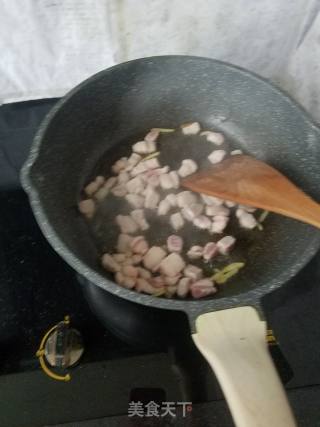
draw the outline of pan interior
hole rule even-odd
[[[165,57],[145,59],[126,63],[103,72],[86,82],[63,102],[42,133],[39,154],[31,169],[31,182],[36,187],[43,210],[55,233],[68,249],[82,262],[96,271],[103,272],[98,262],[101,252],[114,250],[115,239],[119,231],[113,221],[115,210],[127,209],[120,201],[110,197],[99,207],[98,214],[90,226],[79,216],[76,208],[83,186],[99,173],[107,174],[113,162],[122,156],[128,155],[132,144],[141,139],[151,127],[177,128],[182,122],[199,121],[203,129],[221,130],[227,137],[228,144],[269,163],[280,170],[312,196],[319,200],[319,140],[318,129],[312,125],[299,108],[280,92],[265,82],[247,73],[220,62],[197,58],[179,57]],[[267,218],[263,231],[243,231],[231,223],[228,233],[236,235],[238,241],[230,259],[222,262],[244,260],[247,266],[237,277],[222,287],[214,298],[236,296],[244,292],[270,283],[275,287],[293,274],[311,257],[319,243],[319,233],[310,226],[273,214]],[[212,146],[196,138],[182,139],[178,133],[161,137],[161,163],[175,168],[183,158],[193,158],[197,161],[203,161]],[[187,246],[208,241],[208,234],[187,226],[182,232]],[[166,238],[172,231],[164,218],[156,232],[147,236],[151,242],[163,244]]]

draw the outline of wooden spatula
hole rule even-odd
[[[293,218],[320,228],[320,205],[313,200],[277,170],[265,163],[247,155],[235,155],[208,169],[192,175],[182,180],[182,185],[187,188],[193,191],[209,195],[278,213]]]

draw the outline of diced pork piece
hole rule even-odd
[[[178,189],[180,185],[180,179],[178,174],[177,171],[170,171],[169,174],[171,178],[173,184],[173,188]]]
[[[149,187],[150,186],[155,188],[158,187],[160,184],[160,180],[159,176],[155,175],[153,175],[149,177],[146,181]]]
[[[126,276],[120,271],[118,271],[115,275],[115,280],[118,285],[122,286],[125,288],[130,289],[134,288],[134,287],[136,283],[136,279],[133,277]]]
[[[238,149],[236,149],[232,151],[229,153],[232,155],[239,155],[243,154],[242,150]]]
[[[208,160],[213,164],[216,164],[220,162],[225,158],[226,154],[227,154],[225,150],[215,150],[208,156]]]
[[[155,141],[139,141],[132,146],[132,150],[136,153],[141,154],[148,154],[152,153],[156,151],[156,145]]]
[[[225,255],[227,255],[233,247],[236,241],[236,239],[232,236],[225,236],[217,242],[218,249],[220,254]]]
[[[118,178],[118,182],[119,184],[123,184],[127,183],[130,179],[130,177],[129,173],[125,171],[121,171],[119,174]]]
[[[199,259],[203,256],[203,248],[202,246],[194,245],[196,246],[192,246],[187,253],[188,258],[192,260]]]
[[[122,267],[124,266],[133,265],[133,261],[131,256],[128,256],[124,262],[122,263]]]
[[[197,203],[197,196],[193,193],[190,191],[184,191],[182,192],[181,192],[176,195],[177,205],[181,208],[183,208],[192,204]]]
[[[156,209],[160,200],[160,196],[159,194],[153,187],[149,186],[148,186],[145,193],[145,200],[144,207],[150,209]]]
[[[158,246],[152,246],[145,255],[143,259],[143,263],[145,268],[152,271],[158,267],[163,259],[165,258],[167,254],[165,250],[162,248]]]
[[[94,195],[94,199],[100,202],[100,201],[104,200],[107,196],[109,192],[109,189],[104,183]]]
[[[175,252],[179,253],[182,251],[183,245],[183,240],[180,236],[176,235],[170,235],[167,240],[167,248],[169,252]]]
[[[184,268],[183,273],[183,275],[186,277],[190,278],[194,281],[196,281],[202,278],[203,274],[202,269],[198,267],[191,264],[189,264]]]
[[[242,228],[251,229],[255,228],[257,224],[257,220],[256,219],[252,214],[245,211],[244,211],[240,217],[239,218],[239,223]]]
[[[129,194],[130,193],[137,194],[141,194],[145,188],[145,183],[142,177],[140,176],[136,176],[136,177],[130,180],[126,183],[126,188]]]
[[[166,173],[168,173],[170,169],[171,168],[167,165],[163,167],[155,170],[155,172],[159,175]]]
[[[143,256],[142,258],[142,254],[135,254],[131,256],[132,263],[133,265],[137,265],[141,263]]]
[[[193,220],[193,223],[197,228],[202,229],[210,229],[211,225],[211,220],[207,217],[203,215],[201,215],[197,217]]]
[[[104,184],[105,182],[105,178],[102,176],[97,176],[95,180],[95,182],[99,184],[100,186]]]
[[[157,277],[152,277],[152,280],[151,278],[150,282],[154,287],[159,288],[164,288],[162,287],[166,286],[163,276],[155,276]]]
[[[136,278],[131,277],[127,276],[123,276],[122,284],[121,285],[126,288],[129,289],[133,289],[135,287],[137,280]]]
[[[136,279],[138,276],[139,272],[137,268],[132,265],[126,265],[122,267],[122,272],[124,276],[131,277]]]
[[[177,196],[174,194],[168,194],[165,198],[164,200],[168,201],[172,207],[178,206],[177,205]]]
[[[122,234],[128,234],[135,233],[138,229],[138,224],[128,215],[117,215],[116,218],[116,222],[120,228]]]
[[[97,176],[94,181],[90,182],[84,189],[84,193],[89,197],[93,196],[103,184],[104,184],[105,180],[103,176]]]
[[[142,208],[144,205],[144,197],[140,195],[136,194],[127,194],[125,197],[126,199],[132,207],[137,208]]]
[[[164,174],[168,173],[170,169],[169,166],[165,166],[163,167],[158,167],[155,169],[150,169],[146,171],[144,175],[146,178],[147,179],[154,175],[159,176],[162,174]],[[141,163],[145,163],[147,162],[143,162]]]
[[[190,288],[192,296],[197,299],[211,295],[216,293],[217,291],[212,280],[208,279],[202,279],[192,284]]]
[[[168,174],[169,177],[171,181],[171,188],[178,189],[180,185],[180,179],[178,173],[175,171],[170,171]]]
[[[146,219],[145,216],[144,210],[142,209],[136,209],[132,211],[130,215],[131,215],[132,219],[136,222],[141,230],[144,231],[148,229],[149,229],[149,224]]]
[[[197,171],[198,167],[195,161],[191,159],[186,159],[184,160],[183,160],[181,165],[178,171],[178,174],[183,178],[192,174]]]
[[[117,177],[111,177],[105,181],[104,186],[105,187],[108,189],[111,189],[117,182]]]
[[[160,169],[160,164],[158,159],[156,158],[152,158],[144,161],[142,162],[145,163],[145,164],[148,170]]]
[[[142,177],[146,183],[150,186],[157,187],[160,183],[160,177],[161,175],[166,173],[169,171],[169,167],[168,166],[164,166],[166,167],[154,169],[150,169],[143,173]]]
[[[225,200],[224,205],[225,203],[226,207],[231,208],[236,206],[237,205],[236,202]]]
[[[215,234],[213,233],[217,233],[218,234],[223,232],[227,225],[229,221],[229,218],[225,216],[218,215],[213,218],[213,221],[210,229],[210,233]]]
[[[138,267],[139,275],[142,278],[146,279],[150,279],[152,276],[152,274],[147,270],[141,267]]]
[[[215,215],[213,218],[213,222],[219,222],[221,221],[226,223],[224,224],[227,224],[229,220],[229,217],[225,215],[224,216],[224,212],[223,210],[222,214]]]
[[[111,189],[111,192],[114,196],[119,197],[124,197],[127,193],[127,191],[126,184],[119,184],[115,186]]]
[[[141,155],[140,157],[140,155],[136,153],[132,153],[130,157],[128,159],[128,164],[132,169],[135,166],[141,161],[142,157]]]
[[[123,263],[126,259],[126,254],[124,253],[117,253],[112,255],[114,260],[118,263]]]
[[[181,277],[181,275],[180,273],[175,276],[169,277],[171,276],[164,276],[164,282],[166,286],[172,286],[176,285]]]
[[[115,282],[120,285],[122,285],[124,280],[124,278],[123,274],[119,271],[120,272],[116,272],[115,275]]]
[[[242,208],[237,208],[235,214],[238,219],[244,214],[245,214],[246,211]]]
[[[181,125],[181,128],[184,135],[194,135],[199,133],[200,131],[200,124],[197,122],[191,122],[193,123],[188,123]]]
[[[147,242],[143,236],[138,236],[134,238],[133,238],[131,242],[130,243],[130,248],[134,254],[137,254],[144,255],[148,252],[149,248],[149,246]]]
[[[132,263],[133,265],[137,265],[141,263],[143,257],[142,254],[133,254],[131,260],[132,258]]]
[[[178,174],[174,171],[172,171],[166,174],[162,174],[159,176],[160,182],[160,186],[164,189],[166,190],[174,188],[176,189],[179,188],[179,183],[180,183]]]
[[[179,280],[177,290],[177,295],[180,297],[186,297],[189,291],[192,280],[188,277],[184,277]]]
[[[179,254],[175,253],[171,253],[161,261],[159,265],[159,269],[162,275],[166,276],[173,277],[177,276],[184,268],[185,267],[185,263],[183,259]]]
[[[145,183],[148,184],[151,177],[159,177],[159,175],[156,171],[155,169],[151,170],[146,170],[141,176]],[[146,162],[141,162],[144,163]]]
[[[206,244],[203,250],[203,258],[205,262],[207,262],[214,258],[219,252],[217,244],[213,242],[210,242]]]
[[[192,204],[184,207],[181,211],[183,217],[189,221],[192,221],[202,213],[204,207],[202,204],[198,203],[194,203]]]
[[[159,136],[160,133],[158,129],[152,128],[144,138],[145,141],[150,142],[155,142]]]
[[[159,176],[160,182],[160,184],[161,188],[166,190],[167,189],[172,189],[173,187],[173,183],[169,174],[163,174]]]
[[[166,286],[165,291],[165,296],[168,298],[172,298],[176,293],[177,289],[177,285],[172,285],[174,286]]]
[[[157,212],[159,216],[162,216],[167,214],[171,208],[171,206],[169,202],[165,199],[161,201],[160,201]]]
[[[115,273],[116,272],[121,271],[121,265],[115,261],[111,255],[107,253],[106,253],[102,255],[101,262],[102,265],[107,271]]]
[[[224,137],[223,134],[217,132],[209,131],[204,131],[199,135],[204,136],[206,136],[206,140],[218,146],[222,145],[224,141]]]
[[[83,215],[88,219],[94,218],[93,217],[96,209],[94,201],[91,199],[87,199],[79,202],[78,206],[79,212]]]
[[[209,206],[219,206],[223,204],[223,200],[217,197],[205,195],[206,194],[201,194],[201,197],[205,204]]]
[[[159,288],[153,287],[149,280],[142,278],[138,278],[136,284],[136,290],[139,292],[144,292],[144,293],[152,295],[157,293],[159,292]]]
[[[177,231],[182,228],[183,228],[184,224],[185,223],[183,218],[181,214],[181,213],[177,212],[179,213],[175,213],[170,216],[170,223],[172,227],[175,231]]]
[[[228,216],[230,215],[230,211],[227,207],[220,205],[222,206],[217,206],[211,205],[213,206],[206,206],[205,213],[209,216]]]
[[[128,166],[128,161],[127,157],[123,157],[117,161],[112,167],[112,171],[116,174],[118,174]]]
[[[117,245],[116,247],[118,252],[122,253],[126,253],[131,252],[131,250],[130,245],[133,239],[133,237],[127,234],[120,234],[118,237]]]
[[[148,171],[148,169],[146,163],[141,161],[131,170],[131,176],[134,177],[138,176],[139,175]]]
[[[245,211],[249,213],[252,213],[256,211],[257,209],[253,207],[245,205],[239,205],[239,209],[243,209]]]

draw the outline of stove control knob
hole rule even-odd
[[[84,351],[83,341],[80,332],[75,329],[70,327],[70,319],[67,315],[64,320],[51,328],[44,336],[41,341],[40,346],[36,354],[39,359],[40,365],[44,372],[49,376],[54,379],[62,381],[69,381],[71,378],[70,374],[65,372],[70,367],[74,366],[80,359]],[[49,365],[57,370],[59,372],[55,372],[49,368]]]
[[[84,349],[81,334],[76,329],[70,328],[69,324],[64,322],[60,322],[55,330],[49,336],[46,342],[44,354],[48,362],[52,367],[63,368],[68,368],[76,364],[82,356]]]

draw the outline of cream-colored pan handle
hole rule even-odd
[[[196,321],[196,333],[192,335],[195,344],[212,367],[225,395],[235,423],[236,427],[291,427],[296,426],[286,395],[267,349],[266,338],[266,327],[265,322],[261,321],[256,310],[250,306],[231,309],[208,313],[199,316]]]

